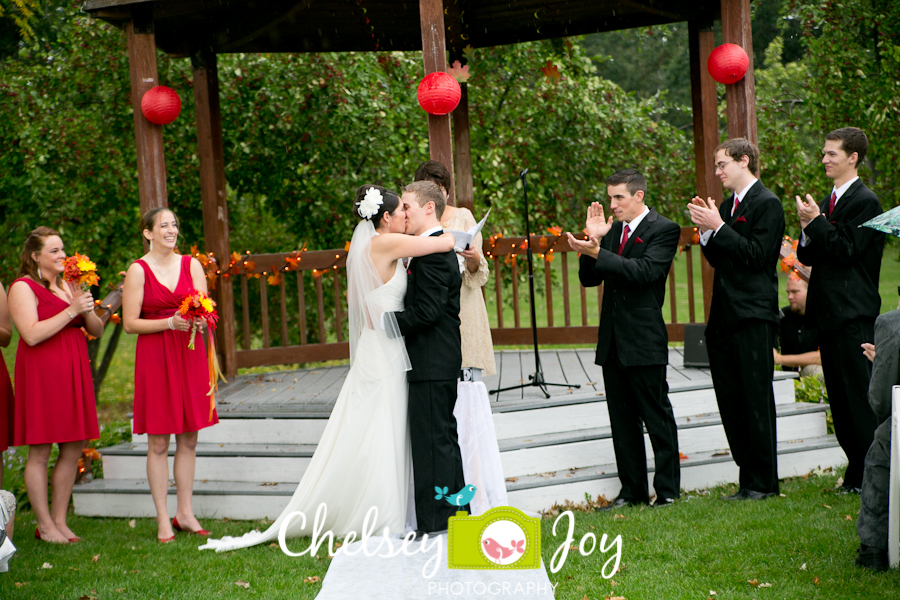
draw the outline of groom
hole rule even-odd
[[[413,464],[417,525],[420,533],[440,532],[448,528],[448,519],[459,510],[469,510],[468,506],[456,508],[442,499],[435,500],[435,487],[448,487],[451,494],[464,488],[463,469],[457,434],[457,425],[453,413],[461,367],[460,321],[459,316],[461,277],[455,253],[451,250],[445,253],[433,254],[412,259],[408,267],[408,278],[404,312],[395,313],[413,368],[408,374],[409,423]],[[435,183],[420,180],[405,187],[401,199],[408,218],[407,234],[425,236],[438,236],[444,233],[439,222],[445,207],[444,195]]]

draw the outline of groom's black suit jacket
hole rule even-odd
[[[397,322],[405,341],[412,368],[407,374],[409,381],[425,381],[454,380],[459,377],[461,368],[460,309],[460,290],[462,281],[455,252],[449,251],[413,258],[409,265],[404,311],[396,313]],[[440,231],[431,235],[442,235]]]

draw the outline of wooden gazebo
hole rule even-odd
[[[448,62],[462,58],[462,49],[468,45],[476,48],[686,21],[689,26],[697,194],[721,200],[721,187],[711,168],[712,149],[719,143],[716,86],[706,70],[706,60],[715,46],[712,23],[721,19],[724,42],[742,46],[750,58],[750,69],[742,80],[726,87],[728,135],[757,141],[749,0],[402,0],[87,0],[83,10],[126,30],[131,76],[141,211],[168,204],[162,128],[147,121],[139,108],[143,93],[158,84],[156,48],[174,56],[190,58],[193,67],[205,248],[224,258],[230,254],[228,217],[216,58],[221,53],[423,50],[424,74],[448,68]],[[233,285],[220,285],[217,290],[220,319],[218,339],[224,371],[232,377],[239,367],[338,358],[349,354],[338,325],[337,343],[270,348],[265,285],[261,285],[264,349],[237,351]],[[453,197],[459,205],[473,207],[473,194],[466,85],[462,84],[462,101],[451,116],[428,116],[430,155],[450,167],[455,176]],[[587,326],[584,292],[582,296],[582,326],[571,326],[567,287],[565,292],[566,326],[543,338],[549,342],[581,342],[597,330]],[[314,272],[344,266],[341,251],[308,252],[303,265]],[[516,315],[516,327],[495,331],[495,342],[506,343],[531,340]],[[704,263],[704,304],[708,312],[711,293],[711,269]],[[314,278],[318,300],[320,335],[323,328],[321,277]],[[281,329],[287,332],[284,283],[281,287]],[[670,325],[671,339],[683,339],[683,325]],[[249,319],[244,301],[244,332],[249,334]],[[241,293],[247,299],[247,278],[241,279]],[[340,295],[339,278],[334,277],[334,296]],[[276,255],[267,255],[256,262],[265,265]],[[302,292],[299,299],[301,315],[305,310]],[[302,271],[298,271],[298,285],[303,286]],[[305,340],[305,316],[300,325]]]

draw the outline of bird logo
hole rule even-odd
[[[524,553],[524,548],[525,540],[511,541],[512,548],[505,547],[492,538],[486,538],[482,540],[484,554],[498,564],[505,559],[517,553]]]
[[[434,487],[436,493],[435,498],[437,500],[445,499],[451,505],[459,507],[467,505],[473,498],[477,489],[474,485],[465,485],[461,490],[456,493],[448,495],[448,487]]]

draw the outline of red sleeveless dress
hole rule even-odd
[[[15,425],[14,446],[67,442],[99,438],[99,431],[94,390],[87,349],[87,340],[81,329],[85,322],[79,314],[54,336],[34,346],[30,346],[20,338],[17,349],[15,368]],[[27,278],[19,278],[10,287],[18,284],[30,286],[38,300],[37,312],[39,320],[48,320],[70,306],[43,286]]]
[[[135,385],[133,419],[133,433],[138,434],[177,434],[199,430],[217,423],[219,418],[214,410],[210,420],[209,375],[205,344],[202,334],[198,332],[195,338],[195,350],[188,350],[190,333],[167,329],[161,332],[138,335],[135,360]],[[167,319],[175,313],[184,297],[194,289],[190,271],[191,257],[182,255],[178,282],[173,293],[159,282],[149,265],[141,259],[134,261],[143,268],[145,277],[140,319]]]
[[[9,446],[13,445],[14,437],[15,415],[15,409],[13,387],[3,358],[0,354],[0,452],[5,451]]]

